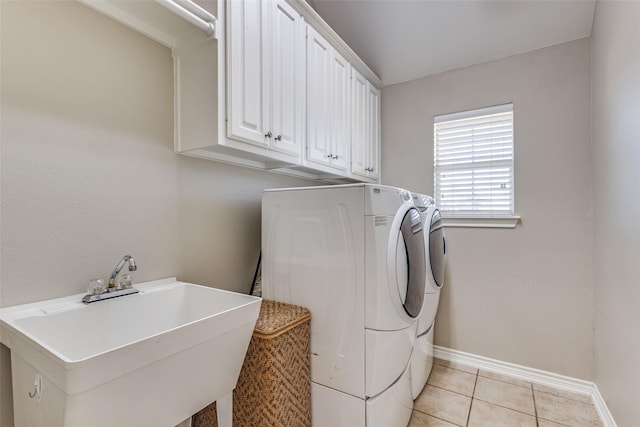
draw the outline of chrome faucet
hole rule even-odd
[[[90,287],[88,294],[83,297],[81,301],[87,304],[94,302],[126,295],[134,294],[139,292],[137,289],[130,286],[130,278],[129,281],[129,286],[120,288],[116,287],[116,278],[126,264],[129,263],[129,271],[137,271],[137,266],[133,257],[129,255],[125,255],[121,260],[113,271],[110,278],[106,290],[104,287],[104,282],[100,280],[102,283],[102,290],[96,292]]]
[[[108,283],[109,288],[116,288],[116,280],[117,276],[128,261],[129,265],[129,271],[136,271],[137,267],[135,261],[133,257],[129,255],[125,255],[121,260],[112,273]]]

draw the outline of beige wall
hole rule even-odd
[[[640,352],[638,267],[640,202],[637,142],[640,138],[640,52],[638,47],[640,3],[598,2],[590,59],[590,41],[582,40],[383,89],[383,183],[432,194],[432,115],[514,101],[516,124],[516,209],[524,223],[514,230],[478,229],[448,229],[450,261],[436,331],[436,344],[581,378],[593,379],[593,228],[595,232],[595,379],[619,425],[640,425],[640,413],[635,402],[640,390],[633,374]],[[169,50],[74,2],[0,2],[2,66],[1,70],[0,307],[82,292],[89,278],[106,276],[125,252],[134,255],[139,264],[138,281],[177,275],[181,280],[247,292],[260,244],[260,192],[263,188],[310,184],[306,181],[175,155],[172,150],[172,64]],[[0,350],[0,427],[12,426],[8,349]],[[590,64],[593,76],[593,192],[590,147]],[[595,226],[592,216],[592,193],[595,198]]]
[[[640,42],[640,2],[613,2],[597,2],[592,40],[593,144],[595,243],[595,380],[618,425],[623,426],[640,426],[638,366],[640,359],[640,227],[638,223],[640,216]]]
[[[435,330],[436,344],[450,348],[584,379],[592,380],[593,354],[593,327],[592,208],[590,138],[590,41],[585,39],[384,88],[382,95],[382,170],[384,183],[433,194],[433,115],[514,102],[515,138],[515,193],[516,213],[522,217],[522,224],[513,230],[448,228],[448,268]]]
[[[1,129],[0,306],[8,306],[83,292],[89,279],[108,276],[123,255],[132,254],[138,263],[136,282],[174,276],[179,279],[248,293],[260,247],[260,202],[262,188],[307,185],[307,181],[177,155],[173,151],[173,84],[171,51],[76,2],[1,2],[1,98],[2,118]],[[11,427],[11,397],[8,350],[0,349],[0,427]]]

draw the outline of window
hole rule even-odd
[[[513,128],[513,103],[491,107],[438,116],[434,118],[434,191],[436,202],[445,218],[481,218],[514,217]]]

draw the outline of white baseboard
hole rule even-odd
[[[592,398],[597,411],[603,423],[603,427],[618,427],[602,396],[596,384],[594,382],[593,387]]]
[[[571,392],[581,394],[590,395],[597,411],[603,423],[604,427],[618,427],[595,383],[561,375],[550,372],[493,359],[447,348],[435,345],[434,348],[434,357],[453,362],[456,362],[476,368],[494,372],[535,383]]]

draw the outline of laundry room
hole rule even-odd
[[[640,426],[640,385],[633,370],[640,355],[640,291],[636,255],[640,253],[640,234],[632,219],[639,216],[640,108],[640,1],[500,1],[280,0],[0,1],[0,6],[0,427],[107,425],[40,416],[39,422],[25,414],[26,405],[45,407],[49,365],[63,366],[58,352],[40,369],[35,356],[15,356],[30,344],[34,355],[48,347],[12,323],[26,304],[50,303],[34,317],[75,311],[60,303],[74,296],[80,311],[120,304],[154,294],[154,283],[165,279],[252,295],[261,284],[263,311],[270,300],[310,309],[306,376],[310,394],[294,412],[279,400],[280,412],[296,414],[315,426],[538,425]],[[452,198],[446,180],[470,171],[451,163],[445,127],[480,117],[509,121],[496,146],[468,148],[466,139],[456,148],[481,166]],[[227,395],[181,399],[166,426],[217,426],[191,416],[215,399],[220,425],[232,425]],[[98,337],[133,330],[157,318],[114,310],[115,319],[91,325]],[[88,304],[79,302],[85,294],[103,299],[132,287],[141,293]],[[487,184],[498,190],[472,201],[465,186]],[[24,386],[18,369],[24,359],[43,379],[44,387],[31,374]],[[259,33],[278,29],[280,36],[263,43]],[[255,334],[237,348],[252,355]],[[238,38],[235,31],[254,18],[266,28],[246,26]],[[260,425],[290,425],[263,417]],[[74,383],[50,377],[58,388]],[[262,3],[276,10],[272,17],[260,9]],[[89,342],[84,335],[68,342]],[[243,387],[244,366],[236,390]]]

